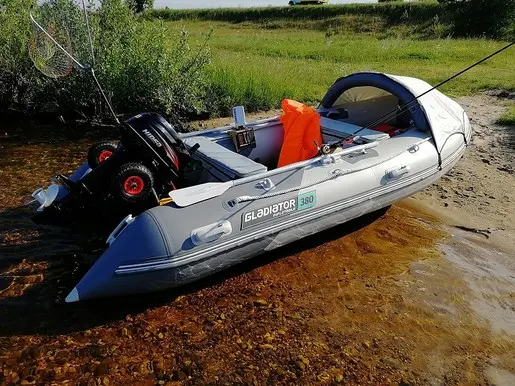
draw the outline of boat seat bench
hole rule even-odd
[[[200,146],[194,155],[204,161],[231,179],[241,178],[265,172],[268,170],[266,166],[256,162],[249,158],[228,149],[205,137],[199,136],[195,136],[182,139],[189,149],[197,144]]]
[[[346,137],[351,135],[361,129],[362,127],[349,123],[338,120],[328,118],[324,117],[320,117],[320,125],[323,131],[328,134],[335,134],[341,137]],[[376,141],[385,140],[391,137],[387,134],[376,130],[368,129],[362,129],[357,135],[364,139],[368,141]]]

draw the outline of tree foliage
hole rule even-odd
[[[194,48],[190,47],[186,30],[171,39],[162,22],[145,20],[136,16],[123,0],[101,0],[94,12],[90,12],[90,22],[94,41],[95,71],[117,111],[121,113],[131,113],[152,110],[177,118],[194,114],[205,109],[206,78],[204,68],[210,59],[210,53],[205,45]],[[57,80],[46,78],[34,68],[27,51],[27,44],[32,32],[29,16],[29,10],[36,0],[0,0],[0,93],[1,109],[10,108],[22,111],[34,110],[48,102],[59,105],[61,109],[89,117],[106,114],[106,109],[89,74],[76,69],[68,76]],[[33,10],[42,26],[54,25],[64,28],[70,37],[72,54],[83,64],[92,64],[87,33],[81,9],[74,0],[51,0]]]
[[[441,4],[446,4],[453,21],[455,34],[461,36],[480,36],[501,37],[511,34],[510,30],[515,22],[515,0],[438,0]]]
[[[136,13],[140,13],[146,10],[152,9],[153,8],[154,0],[127,0],[127,2],[130,8]]]

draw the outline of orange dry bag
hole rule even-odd
[[[284,139],[279,158],[278,167],[280,167],[312,158],[317,155],[318,151],[315,141],[318,145],[322,145],[322,139],[320,127],[320,116],[316,110],[299,102],[287,99],[283,99],[282,104],[283,114],[280,118],[284,128]]]

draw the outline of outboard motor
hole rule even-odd
[[[55,176],[55,183],[48,188],[36,190],[32,196],[40,205],[38,213],[33,219],[39,223],[77,223],[92,218],[96,224],[118,223],[121,218],[129,213],[136,214],[148,208],[159,204],[169,191],[190,183],[195,183],[196,173],[189,173],[201,167],[190,156],[197,148],[187,149],[174,129],[163,117],[152,113],[140,114],[121,123],[95,74],[93,65],[84,65],[74,57],[70,50],[71,44],[60,40],[67,36],[67,31],[57,34],[55,29],[48,31],[30,14],[33,34],[28,46],[30,57],[37,69],[47,76],[54,78],[65,77],[75,68],[89,73],[120,129],[121,137],[119,143],[101,142],[91,147],[88,153],[88,162],[68,177],[61,175]],[[90,63],[95,64],[94,49],[85,2],[81,2],[91,51]]]
[[[111,194],[116,197],[129,202],[142,202],[151,195],[158,197],[163,193],[175,189],[180,183],[180,164],[188,162],[189,154],[174,128],[160,115],[151,113],[143,113],[129,119],[121,124],[121,142],[117,145],[103,142],[93,145],[88,152],[88,163],[94,171],[102,165],[101,173],[107,173],[111,178]],[[102,166],[109,158],[110,162]]]
[[[190,155],[193,150],[188,150],[173,127],[160,115],[152,113],[142,113],[120,124],[121,139],[118,144],[110,142],[100,142],[89,148],[88,161],[89,170],[82,175],[67,177],[60,175],[55,178],[60,191],[57,195],[55,187],[44,190],[39,189],[32,195],[41,205],[40,210],[33,220],[39,223],[56,223],[57,217],[65,217],[67,223],[75,217],[83,219],[86,214],[107,215],[117,221],[129,213],[134,214],[159,204],[160,199],[166,196],[169,191],[184,186],[185,182],[183,170],[193,161]],[[76,216],[78,210],[83,212],[80,216]]]

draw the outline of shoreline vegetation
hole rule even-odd
[[[515,102],[511,107],[509,111],[504,114],[498,119],[497,123],[502,125],[506,125],[515,126]]]
[[[406,18],[406,12],[412,21],[424,22],[445,12],[445,6],[435,1],[423,2],[412,2],[406,3],[397,1],[384,3],[356,3],[332,5],[328,4],[323,6],[281,7],[226,8],[188,9],[153,9],[146,13],[146,17],[158,18],[169,21],[187,20],[220,21],[237,23],[246,22],[261,22],[273,20],[321,20],[350,15],[371,16],[380,16],[397,23]]]
[[[434,84],[498,49],[515,36],[515,17],[504,19],[484,33],[471,30],[469,37],[458,30],[463,27],[456,18],[465,16],[450,11],[454,5],[430,1],[405,3],[397,2],[316,6],[189,10],[152,9],[135,16],[122,0],[107,0],[91,15],[98,67],[96,71],[118,113],[128,115],[147,110],[160,112],[174,122],[228,115],[232,106],[241,104],[250,112],[277,108],[282,98],[288,97],[316,105],[329,86],[338,78],[357,71],[376,71],[418,77]],[[27,42],[32,35],[27,11],[34,0],[0,0],[0,48],[0,111],[19,111],[25,115],[54,112],[70,117],[89,119],[103,117],[107,112],[87,75],[76,70],[66,78],[49,80],[34,69],[27,52]],[[445,86],[442,90],[452,96],[468,95],[491,89],[515,91],[514,53],[510,50],[494,58]],[[48,23],[49,15],[59,13],[78,18],[77,7],[72,0],[52,0],[44,7],[37,7],[38,16]],[[83,60],[87,55],[87,45],[72,40],[73,52]],[[80,20],[69,35],[78,40],[83,32],[77,30]],[[515,5],[515,0],[493,0],[499,2]]]

